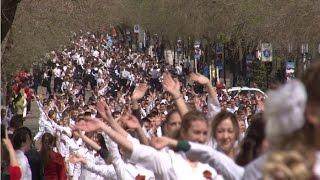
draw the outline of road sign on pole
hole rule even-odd
[[[271,62],[272,60],[272,44],[270,43],[262,43],[261,46],[261,58],[262,62]]]

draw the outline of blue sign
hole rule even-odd
[[[292,69],[294,70],[295,68],[295,62],[293,62],[287,61],[286,64],[286,69],[289,69],[287,70]]]
[[[264,57],[269,58],[271,55],[271,51],[269,49],[265,49],[263,52]]]
[[[249,54],[246,56],[246,62],[247,64],[251,64],[253,61],[255,57],[253,56],[255,55]]]
[[[216,61],[216,65],[221,72],[223,69],[223,64],[224,66],[223,61],[222,59],[217,57]]]
[[[209,66],[206,65],[203,70],[203,75],[206,75],[204,76],[209,77]]]
[[[220,44],[216,46],[216,54],[222,54],[223,52],[223,46]]]

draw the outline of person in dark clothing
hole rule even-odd
[[[90,83],[91,89],[95,89],[97,85],[97,81],[96,77],[98,76],[98,69],[97,68],[93,68],[91,71],[90,79]]]
[[[44,75],[42,83],[42,84],[45,88],[46,86],[47,92],[50,96],[52,92],[51,91],[51,81],[52,73],[50,69],[48,70],[44,73]]]
[[[35,70],[33,76],[33,85],[34,93],[37,94],[39,84],[40,86],[42,79],[42,78],[39,70]]]
[[[24,155],[26,155],[31,169],[32,176],[32,180],[44,180],[44,168],[40,153],[36,150],[36,149],[32,148]]]

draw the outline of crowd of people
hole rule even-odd
[[[13,98],[7,111],[1,112],[2,142],[2,178],[19,179],[119,179],[123,180],[136,179],[229,179],[320,179],[320,127],[319,116],[320,109],[319,64],[310,68],[302,80],[292,80],[265,95],[261,94],[228,94],[219,80],[215,83],[205,76],[180,65],[173,66],[163,60],[161,54],[140,50],[133,50],[131,45],[113,28],[110,32],[86,33],[74,37],[70,46],[61,51],[52,51],[44,69],[33,72],[33,78],[17,79]],[[33,87],[33,98],[40,110],[39,129],[33,137],[30,129],[24,126],[25,116],[15,109],[28,110],[27,105],[33,99],[28,86]],[[46,88],[46,94],[37,93],[40,85]],[[161,47],[158,43],[153,47]],[[29,99],[26,102],[20,98]]]

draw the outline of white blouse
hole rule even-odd
[[[237,180],[242,178],[244,173],[244,168],[240,166],[237,165],[233,160],[223,153],[220,152],[214,149],[209,146],[197,143],[189,142],[191,146],[190,150],[186,152],[186,156],[192,159],[195,159],[201,161],[199,162],[207,163],[212,167],[213,167],[217,170],[219,174],[223,175],[226,179],[237,179]]]
[[[133,151],[130,158],[130,161],[145,168],[153,171],[155,175],[156,179],[168,180],[175,179],[179,180],[194,179],[200,180],[203,179],[207,179],[205,175],[206,174],[210,176],[209,179],[223,179],[223,177],[217,174],[216,170],[211,167],[207,164],[200,163],[199,161],[193,169],[190,164],[188,160],[183,153],[176,153],[172,150],[167,148],[162,150],[163,151],[158,151],[151,147],[137,144],[133,144]]]
[[[144,176],[146,180],[155,180],[155,178],[153,172],[144,168],[143,167],[126,162],[122,159],[120,154],[118,148],[117,144],[110,139],[107,135],[104,135],[112,159],[112,163],[114,167],[117,174],[118,179],[129,180],[135,180],[137,176]],[[134,144],[141,144],[137,140],[129,135],[128,135],[127,139],[133,143]]]

